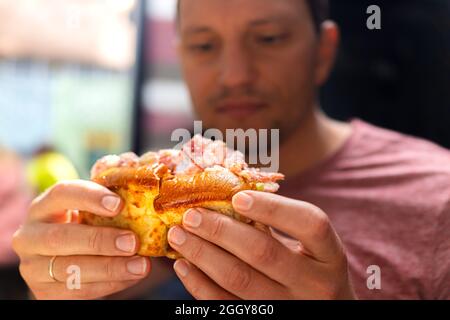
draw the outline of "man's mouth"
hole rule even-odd
[[[267,107],[267,104],[258,101],[246,100],[229,100],[231,101],[226,101],[219,103],[216,109],[216,112],[221,115],[225,115],[237,120],[245,118],[254,115]]]

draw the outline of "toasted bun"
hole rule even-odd
[[[256,190],[256,184],[234,174],[227,169],[213,169],[194,174],[182,174],[172,175],[164,165],[159,166],[121,167],[108,169],[92,180],[108,188],[122,197],[125,202],[122,212],[114,218],[107,218],[84,212],[81,213],[82,222],[90,225],[115,227],[131,230],[137,234],[140,240],[140,246],[139,255],[156,257],[163,256],[176,259],[180,256],[170,248],[167,239],[167,232],[173,226],[182,224],[182,215],[190,208],[200,207],[216,211],[246,223],[255,225],[253,222],[241,216],[233,210],[231,203],[232,196],[243,190]],[[262,228],[261,224],[257,227]]]

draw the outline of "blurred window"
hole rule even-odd
[[[1,0],[0,5],[0,101],[0,143],[25,156],[29,156],[45,146],[50,146],[69,157],[83,177],[87,177],[89,167],[100,155],[131,150],[131,132],[133,108],[133,69],[136,52],[136,0],[49,0],[29,1]]]
[[[141,97],[142,110],[140,128],[140,134],[144,139],[140,147],[142,152],[149,149],[165,148],[173,145],[170,139],[173,130],[179,128],[188,128],[192,127],[193,116],[191,112],[189,95],[186,87],[181,77],[180,67],[175,48],[176,32],[174,21],[176,5],[176,0],[146,0],[146,15],[144,48],[145,53],[143,61],[144,75]]]

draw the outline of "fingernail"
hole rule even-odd
[[[121,199],[115,196],[105,196],[104,198],[103,196],[102,203],[103,207],[108,210],[114,212],[116,212],[120,205]]]
[[[241,192],[235,195],[232,200],[233,207],[238,210],[247,211],[251,209],[253,203],[253,199],[250,195]]]
[[[145,272],[147,268],[147,260],[144,258],[137,258],[132,260],[127,263],[127,269],[129,273],[136,275],[143,275]]]
[[[195,228],[199,227],[202,221],[202,217],[200,213],[196,210],[194,209],[190,209],[192,210],[189,210],[184,214],[183,221],[184,224],[189,227]]]
[[[186,240],[186,235],[184,231],[180,228],[179,227],[175,227],[171,229],[170,230],[168,236],[169,241],[179,246],[181,246]]]
[[[135,251],[136,243],[136,239],[134,235],[132,234],[127,234],[118,237],[115,242],[117,249],[121,250],[122,251],[130,253]]]
[[[177,260],[174,264],[174,269],[176,273],[182,277],[186,277],[189,271],[189,267],[187,263],[185,261],[181,260]]]

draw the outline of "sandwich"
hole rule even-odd
[[[167,238],[168,229],[176,225],[181,225],[183,214],[190,208],[203,208],[215,211],[262,230],[268,230],[265,226],[242,216],[234,211],[231,201],[233,196],[240,191],[253,190],[264,192],[275,192],[279,189],[278,181],[284,178],[282,174],[262,171],[248,166],[242,153],[228,148],[223,141],[215,141],[196,135],[178,150],[173,149],[147,153],[140,157],[133,153],[127,153],[120,155],[109,155],[98,160],[91,170],[91,180],[118,194],[124,201],[123,209],[116,217],[102,217],[86,212],[80,212],[81,222],[89,225],[113,227],[131,230],[136,233],[140,241],[139,256],[164,257],[175,259],[181,257],[169,245]]]

